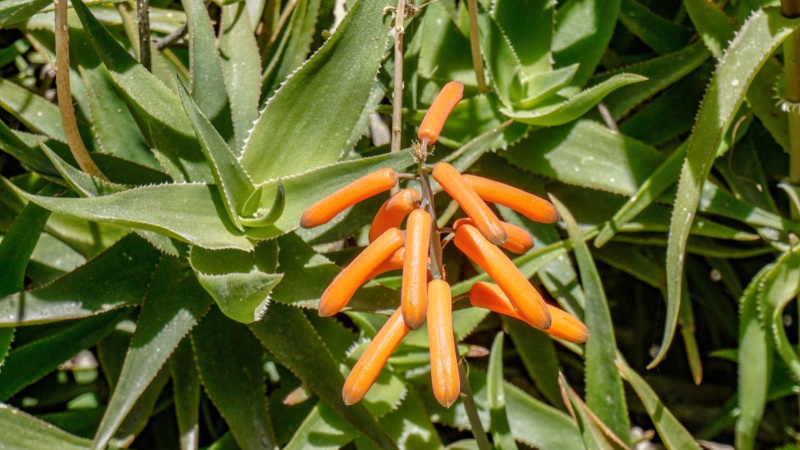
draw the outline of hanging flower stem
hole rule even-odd
[[[56,65],[57,99],[63,128],[72,154],[82,171],[104,180],[108,180],[94,162],[84,144],[78,131],[77,124],[72,102],[69,73],[69,45],[67,5],[67,0],[54,0],[55,12]]]

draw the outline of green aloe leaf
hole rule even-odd
[[[629,383],[641,401],[657,430],[666,448],[685,449],[694,449],[698,450],[701,448],[692,436],[665,406],[645,380],[622,360],[617,360],[617,365],[622,375]]]
[[[552,44],[553,57],[556,68],[566,67],[576,63],[580,64],[578,72],[571,82],[573,94],[580,90],[594,72],[611,39],[620,8],[620,0],[570,0],[560,4],[555,16],[555,27]]]
[[[410,449],[415,448],[442,448],[443,446],[438,433],[434,427],[424,406],[415,391],[409,390],[403,403],[394,411],[381,418],[381,423],[395,442],[401,442],[405,444],[402,448]],[[363,437],[359,437],[356,442],[357,448],[369,450],[379,448]]]
[[[200,284],[210,293],[224,314],[230,318],[243,323],[250,323],[260,319],[266,310],[272,289],[281,281],[283,274],[276,273],[278,258],[278,246],[275,240],[260,243],[254,251],[246,252],[239,250],[222,250],[212,251],[193,246],[190,256],[190,263]]]
[[[184,108],[198,139],[224,203],[230,220],[239,229],[243,231],[243,227],[239,220],[245,201],[254,191],[253,185],[223,138],[214,127],[210,120],[205,116],[199,107],[189,95],[182,83],[178,90]]]
[[[522,67],[521,63],[510,43],[493,18],[486,12],[482,10],[479,13],[480,36],[481,42],[480,46],[489,71],[495,92],[505,107],[509,107],[514,103],[522,100],[523,90],[520,79]]]
[[[786,333],[783,318],[783,310],[797,295],[800,290],[800,250],[793,249],[781,256],[770,270],[764,277],[757,300],[757,306],[762,325],[771,336],[776,350],[788,367],[795,381],[800,380],[800,361]]]
[[[0,79],[0,106],[11,114],[33,132],[40,133],[61,142],[66,142],[66,136],[62,128],[60,114],[57,106],[41,97],[7,79]]]
[[[206,391],[228,424],[237,444],[244,450],[270,448],[278,448],[267,408],[265,393],[264,352],[258,341],[245,326],[228,318],[217,309],[213,308],[193,332],[192,336],[201,379]]]
[[[329,406],[323,402],[318,402],[306,417],[283,450],[301,450],[311,447],[318,449],[326,449],[335,450],[343,447],[350,443],[358,437],[358,431],[350,425]]]
[[[395,445],[375,419],[362,404],[346,406],[341,397],[341,390],[344,383],[338,364],[324,343],[300,310],[277,302],[269,307],[263,319],[250,325],[252,331],[277,361],[306,383],[308,387],[352,426],[383,448],[393,449]],[[302,348],[304,352],[298,352],[297,348]]]
[[[93,197],[115,193],[124,191],[127,187],[111,183],[105,180],[97,178],[68,164],[44,143],[40,142],[40,146],[42,150],[50,160],[51,164],[55,167],[58,172],[71,188],[82,196],[87,197]]]
[[[204,293],[182,260],[164,256],[159,263],[146,296],[142,301],[142,308],[132,340],[120,375],[102,421],[96,433],[93,446],[97,448],[104,448],[128,415],[136,402],[154,379],[171,354],[188,332],[196,325],[211,303],[211,299]]]
[[[680,50],[690,40],[693,35],[692,31],[669,20],[653,12],[648,8],[635,0],[622,0],[620,12],[620,21],[635,35],[659,54],[663,54]]]
[[[355,3],[334,33],[319,50],[288,79],[268,102],[250,134],[241,159],[242,165],[256,184],[276,178],[300,173],[335,162],[341,157],[340,152],[357,124],[370,93],[384,50],[390,19],[381,13],[387,1],[362,1]]]
[[[213,26],[205,5],[202,0],[181,0],[187,16],[187,22],[188,29],[187,40],[189,44],[190,88],[191,96],[200,111],[202,116],[208,119],[222,136],[229,137],[232,132],[232,126],[222,67]],[[182,101],[191,121],[191,115],[186,105],[186,100],[182,97]],[[195,134],[197,129],[195,124]]]
[[[92,346],[113,330],[119,322],[128,316],[129,311],[121,310],[107,313],[85,319],[61,331],[13,349],[8,355],[0,373],[0,401],[5,401],[27,386],[37,381],[82,350]]]
[[[263,89],[265,95],[271,94],[279,84],[284,80],[305,61],[310,51],[321,4],[321,0],[305,0],[297,3],[288,22],[283,30],[285,41],[280,44],[280,53],[273,56],[272,62],[265,72]]]
[[[57,174],[45,155],[40,150],[35,142],[27,142],[19,135],[27,136],[17,131],[13,131],[2,121],[0,121],[0,150],[17,159],[24,165],[38,172],[48,174]],[[44,135],[39,138],[45,139]]]
[[[646,78],[635,74],[622,73],[614,76],[596,85],[579,92],[565,100],[552,100],[549,105],[539,107],[535,109],[526,111],[519,111],[511,109],[501,108],[502,112],[517,121],[533,125],[546,126],[558,126],[572,121],[583,115],[598,103],[607,95],[623,86],[648,80]]]
[[[511,430],[516,440],[534,448],[549,450],[583,448],[579,430],[567,415],[535,399],[511,383],[505,382],[506,409]],[[438,423],[462,429],[469,429],[470,425],[462,402],[458,402],[448,409],[440,406],[429,390],[422,398],[426,408],[437,419]],[[476,368],[471,368],[468,375],[482,422],[485,427],[489,422],[489,413],[486,407],[487,397],[487,376]],[[560,430],[555,434],[553,430]]]
[[[136,188],[110,195],[90,198],[62,198],[37,196],[14,189],[21,195],[41,206],[52,211],[88,220],[112,223],[153,231],[209,249],[236,248],[250,251],[254,245],[228,221],[223,202],[215,187],[202,184],[165,184]],[[152,204],[158,204],[160,208],[153,208]],[[4,181],[6,186],[11,187],[8,182]]]
[[[762,325],[758,310],[765,279],[771,277],[776,265],[772,264],[763,268],[752,280],[741,297],[738,359],[739,363],[738,380],[738,404],[740,411],[735,424],[735,436],[736,448],[751,449],[755,446],[757,432],[767,403],[772,377],[774,358],[774,348],[768,331]]]
[[[317,201],[334,192],[349,183],[378,169],[388,167],[400,171],[413,164],[413,156],[410,151],[404,150],[400,152],[341,162],[318,168],[301,174],[264,183],[257,187],[262,189],[262,207],[266,210],[270,208],[280,183],[285,187],[285,208],[282,215],[273,225],[259,228],[248,228],[246,232],[247,236],[257,239],[270,239],[281,235],[298,228],[301,215],[309,207]]]
[[[0,5],[0,26],[4,27],[25,21],[26,20],[50,4],[49,0],[9,0]]]
[[[610,93],[604,98],[603,103],[608,109],[614,119],[618,120],[625,116],[638,105],[646,101],[696,69],[707,60],[712,54],[699,42],[668,54],[639,63],[627,66],[592,78],[591,83],[598,83],[606,80],[620,72],[636,74],[648,78],[643,82],[634,84],[628,88]]]
[[[225,85],[229,99],[232,124],[235,138],[234,143],[231,147],[237,157],[240,156],[252,127],[258,116],[259,96],[254,94],[255,86],[259,85],[261,77],[260,71],[261,65],[259,53],[250,23],[250,17],[245,3],[240,3],[225,4],[222,8],[222,22],[220,28],[218,43]]]
[[[199,439],[200,379],[190,339],[182,339],[169,361],[169,365],[174,393],[175,409],[180,438],[181,450],[198,449]]]
[[[667,258],[668,297],[665,330],[659,353],[651,363],[651,367],[657,364],[664,358],[672,340],[680,306],[680,301],[684,254],[689,233],[687,225],[694,219],[704,183],[708,175],[718,147],[731,124],[749,86],[759,69],[771,54],[793,31],[800,24],[800,20],[785,19],[776,8],[757,12],[743,25],[722,58],[701,106],[687,152],[687,157],[681,171],[674,212],[671,222]]]
[[[568,385],[565,377],[561,374],[559,379],[566,398],[565,401],[570,412],[580,429],[585,449],[590,450],[604,450],[627,449],[628,445],[619,440],[603,421],[583,402],[575,391]]]
[[[547,0],[525,0],[521,1],[507,0],[499,0],[492,3],[491,14],[513,47],[521,65],[521,74],[533,74],[545,72],[549,72],[551,68],[551,49],[552,33],[554,25],[554,4]]]
[[[105,27],[104,28],[81,0],[76,0],[73,4],[83,26],[96,50],[104,62],[111,76],[128,104],[142,132],[167,172],[175,181],[209,181],[213,179],[192,132],[192,128],[181,106],[178,96],[168,88],[137,62],[119,45]]]
[[[507,449],[516,450],[517,446],[509,426],[505,402],[505,395],[503,371],[503,333],[499,332],[496,336],[492,345],[487,374],[487,405],[491,419],[491,431],[495,447],[500,450],[505,450]]]
[[[557,198],[550,196],[565,223],[575,252],[584,292],[587,300],[584,321],[591,334],[585,346],[586,400],[589,408],[596,414],[600,421],[604,423],[624,442],[629,442],[629,423],[624,391],[619,373],[614,364],[617,348],[613,325],[604,289],[589,249],[570,211]]]
[[[87,317],[106,312],[110,310],[139,304],[147,291],[147,283],[142,280],[149,280],[159,257],[158,252],[135,235],[129,235],[104,252],[80,267],[49,284],[40,288],[10,295],[0,299],[0,325],[5,326],[20,324],[29,325]],[[87,290],[86,285],[91,285],[93,289]]]
[[[0,440],[10,448],[21,450],[38,450],[46,448],[69,450],[85,450],[89,448],[91,441],[68,433],[54,426],[23,411],[6,404],[0,404]]]
[[[717,59],[721,58],[729,42],[733,39],[736,32],[736,28],[733,22],[718,5],[704,0],[685,0],[683,4],[689,16],[699,33],[705,45]]]
[[[516,350],[529,376],[533,381],[538,391],[553,405],[557,407],[563,403],[558,383],[558,375],[560,368],[553,340],[547,334],[533,328],[521,321],[503,316],[502,319],[504,327],[507,329]]]
[[[524,110],[531,109],[546,100],[571,82],[575,75],[579,66],[577,63],[569,66],[551,71],[535,73],[527,77],[522,80],[523,98],[512,105],[515,110]]]

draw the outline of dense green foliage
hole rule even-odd
[[[315,201],[375,169],[415,170],[410,147],[424,113],[444,84],[455,79],[466,85],[464,99],[455,107],[428,162],[447,161],[461,171],[483,175],[546,197],[550,193],[563,218],[557,225],[536,224],[506,207],[496,208],[504,220],[528,229],[537,247],[513,261],[550,301],[583,319],[592,334],[585,346],[562,342],[513,319],[471,307],[462,295],[484,275],[449,245],[443,255],[454,298],[454,331],[484,429],[495,448],[623,448],[645,438],[675,449],[698,448],[701,439],[747,448],[792,445],[800,434],[797,296],[800,292],[800,189],[788,180],[791,148],[800,149],[787,117],[800,111],[787,97],[787,86],[800,86],[800,73],[783,74],[800,20],[783,17],[776,1],[528,0],[477,0],[476,20],[471,24],[467,1],[441,0],[407,8],[402,80],[395,79],[393,0],[150,0],[150,52],[141,49],[135,0],[72,0],[68,10],[72,105],[55,104],[57,43],[62,41],[49,0],[0,0],[0,443],[0,448],[408,448],[478,448],[463,399],[445,410],[431,394],[427,331],[409,333],[363,402],[347,407],[340,398],[344,376],[399,301],[399,276],[387,275],[359,289],[345,313],[321,319],[314,309],[326,286],[367,241],[365,229],[385,196],[369,199],[322,228],[298,229],[300,216]],[[387,122],[396,83],[403,82],[402,151],[389,152]],[[79,135],[102,174],[80,169],[73,152]],[[442,198],[436,205],[442,222],[459,213]],[[61,113],[73,106],[78,126],[62,125]],[[481,66],[471,59],[470,32],[480,48]]]

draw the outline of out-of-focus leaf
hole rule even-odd
[[[87,439],[79,438],[22,411],[5,404],[0,404],[0,440],[10,448],[18,450],[39,450],[47,448],[69,450],[87,450],[92,442]]]
[[[538,401],[510,383],[505,383],[506,407],[510,428],[516,440],[535,448],[546,450],[570,449],[583,447],[579,430],[567,415]],[[438,404],[431,392],[426,392],[422,398],[427,410],[439,423],[463,429],[469,429],[470,425],[462,402],[458,402],[448,409]],[[486,375],[476,368],[471,368],[468,375],[480,416],[485,428],[489,423],[489,413],[486,407]],[[560,430],[555,434],[553,430]]]
[[[7,79],[0,79],[0,106],[11,114],[31,130],[62,142],[67,142],[61,123],[60,114],[57,106],[50,102]]]
[[[728,17],[717,4],[703,0],[685,0],[683,4],[689,16],[696,28],[706,46],[717,59],[721,58],[729,42],[733,39],[736,32],[736,28],[731,18]]]
[[[390,20],[388,15],[382,15],[382,8],[388,4],[386,0],[376,1],[359,1],[352,6],[345,18],[321,49],[288,79],[268,102],[250,134],[241,159],[242,165],[256,184],[280,177],[302,173],[310,169],[332,163],[340,158],[340,152],[360,117],[363,107],[369,96],[384,50]]]
[[[769,58],[758,72],[747,92],[746,99],[752,111],[780,146],[788,153],[790,147],[788,121],[785,116],[785,112],[780,110],[780,105],[774,98],[777,80],[782,76],[783,68],[775,58]]]
[[[506,412],[503,370],[503,333],[499,332],[496,336],[491,349],[487,375],[487,405],[491,420],[491,429],[494,446],[500,450],[509,449],[516,450],[517,446],[511,433]]]
[[[581,432],[585,449],[590,450],[604,450],[627,449],[625,443],[619,440],[602,420],[584,403],[573,389],[568,385],[565,377],[560,375],[559,380],[565,395],[565,403],[568,403],[568,407]]]
[[[200,383],[199,376],[190,339],[183,339],[175,350],[169,361],[175,404],[175,411],[179,429],[181,450],[190,450],[198,448],[199,438],[199,419]]]
[[[260,69],[261,65],[258,50],[252,30],[246,4],[240,2],[222,6],[222,22],[220,26],[219,49],[225,84],[229,99],[235,139],[231,149],[235,155],[240,156],[243,149],[251,128],[258,116],[259,95],[254,95],[254,88],[260,84]]]
[[[320,8],[320,0],[304,0],[298,2],[294,8],[291,19],[286,25],[286,41],[282,46],[280,55],[273,56],[273,64],[266,70],[264,88],[265,94],[269,94],[283,81],[305,61],[311,49],[312,40]]]
[[[269,306],[263,319],[250,325],[251,329],[267,349],[281,365],[286,367],[307,384],[306,385],[350,424],[382,448],[395,448],[395,445],[375,419],[361,403],[349,406],[345,405],[341,397],[341,390],[345,380],[339,370],[338,364],[303,314],[298,309],[278,303]],[[298,352],[297,348],[302,348],[304,352]]]
[[[490,73],[495,92],[503,104],[507,108],[523,99],[522,85],[520,79],[522,66],[509,41],[492,17],[486,11],[480,10],[478,15],[480,27],[480,47],[487,63],[486,67]]]
[[[14,349],[9,353],[0,372],[0,401],[5,401],[25,387],[37,381],[82,350],[93,345],[114,329],[116,325],[128,315],[128,311],[122,310],[109,312],[95,317],[84,319],[64,330]]]
[[[310,447],[317,449],[327,449],[334,450],[339,449],[356,439],[359,433],[329,406],[323,402],[319,402],[311,411],[283,450],[303,450]]]
[[[0,299],[0,325],[5,326],[19,324],[35,324],[81,318],[105,312],[117,308],[139,304],[146,293],[153,269],[159,258],[158,252],[135,235],[130,235],[84,265],[42,288],[15,294]],[[88,291],[85,286],[92,286]]]
[[[625,378],[634,390],[641,401],[657,430],[666,448],[685,449],[701,449],[692,436],[665,406],[644,379],[632,369],[623,360],[617,360],[617,366]]]
[[[546,126],[556,126],[570,122],[580,117],[602,100],[605,96],[622,87],[647,80],[646,78],[635,74],[622,73],[614,76],[596,85],[586,89],[563,101],[557,99],[550,104],[527,111],[518,111],[502,108],[502,112],[517,121],[533,125]]]
[[[776,8],[757,12],[744,24],[722,58],[699,110],[696,125],[688,146],[686,160],[682,168],[670,230],[667,260],[668,301],[664,335],[659,352],[650,364],[652,368],[664,358],[672,340],[680,306],[680,301],[684,255],[689,232],[688,224],[694,219],[700,199],[702,190],[718,148],[744,98],[746,92],[757,72],[773,52],[793,31],[800,24],[800,20],[790,20],[783,17]]]
[[[586,394],[588,407],[612,430],[614,434],[624,442],[629,443],[629,422],[624,390],[620,376],[614,364],[617,348],[613,325],[604,289],[591,254],[571,213],[559,200],[550,196],[565,223],[574,248],[584,292],[587,300],[584,321],[591,334],[585,349]]]
[[[765,267],[754,277],[741,297],[738,359],[739,363],[738,378],[738,404],[740,412],[735,425],[735,436],[736,448],[749,449],[754,447],[756,436],[768,399],[768,394],[771,382],[774,354],[774,349],[768,331],[763,328],[758,313],[759,299],[764,281],[775,268],[774,264]]]
[[[6,0],[0,7],[0,26],[6,26],[15,24],[26,20],[51,3],[47,0]]]
[[[267,402],[265,396],[264,352],[258,341],[245,326],[226,317],[217,308],[213,308],[193,332],[192,336],[201,379],[206,391],[228,424],[236,441],[243,450],[270,448],[278,448],[267,409]]]
[[[633,109],[693,71],[706,61],[711,56],[708,50],[699,42],[668,54],[593,77],[591,82],[596,83],[604,81],[620,72],[636,74],[647,78],[645,82],[637,83],[627,88],[610,93],[604,98],[603,103],[608,109],[614,119],[618,120],[625,116]]]
[[[273,240],[260,243],[254,251],[246,252],[239,250],[225,250],[211,251],[196,247],[191,250],[190,263],[200,284],[209,292],[225,315],[242,323],[250,323],[260,319],[267,307],[272,289],[282,279],[283,275],[275,272],[277,268],[278,248],[277,242]]]
[[[620,12],[620,21],[636,36],[658,53],[662,54],[680,50],[689,40],[693,34],[691,30],[681,26],[653,12],[636,0],[622,0]]]
[[[422,77],[446,82],[452,80],[457,80],[468,86],[475,86],[477,82],[470,55],[470,45],[468,39],[460,32],[443,2],[435,2],[427,6],[425,12],[420,19],[420,32],[414,35],[414,40],[421,38],[420,46],[417,57],[413,59],[408,58],[413,55],[413,40],[406,53],[406,68],[410,65],[416,65],[418,74]],[[408,82],[405,91],[415,92],[407,101],[411,108],[418,108],[421,106],[414,102],[428,92]],[[429,101],[433,101],[435,93],[431,93]]]
[[[98,448],[104,448],[122,423],[137,401],[183,338],[198,322],[211,303],[211,299],[205,294],[194,278],[186,264],[177,259],[164,256],[158,265],[147,295],[142,302],[142,308],[128,353],[115,389],[111,397],[104,417],[97,431],[93,445]]]
[[[409,390],[404,401],[397,410],[390,413],[380,419],[381,423],[387,431],[392,439],[406,449],[425,448],[443,448],[439,434],[432,424],[427,411],[415,391]],[[357,448],[361,450],[370,450],[378,448],[374,444],[363,437],[359,437],[356,442]]]
[[[17,192],[29,200],[51,211],[89,220],[113,223],[153,231],[209,249],[235,248],[249,250],[253,248],[253,244],[229,222],[225,208],[216,187],[202,184],[165,184],[135,188],[111,195],[89,198],[62,198],[38,196],[19,191]],[[153,209],[154,203],[160,206]],[[6,186],[12,186],[5,180]]]
[[[620,8],[620,0],[569,0],[560,5],[555,16],[555,32],[553,36],[552,49],[556,68],[569,66],[576,63],[580,64],[578,72],[572,81],[573,94],[580,90],[594,72],[611,38]]]
[[[82,1],[76,0],[73,5],[89,38],[106,65],[111,76],[127,102],[142,132],[167,172],[175,181],[209,181],[213,179],[192,132],[191,126],[176,94],[159,81],[155,77],[136,61],[118,44],[110,33],[101,25]]]
[[[554,406],[562,404],[558,382],[559,365],[553,341],[547,334],[535,329],[520,321],[503,316],[502,321],[512,340],[515,348],[528,374],[541,394]]]
[[[762,325],[771,335],[774,344],[774,348],[788,366],[795,381],[800,380],[800,361],[786,333],[783,318],[783,310],[797,295],[800,290],[800,249],[795,248],[781,256],[774,265],[764,277],[757,300],[757,307],[761,320]]]

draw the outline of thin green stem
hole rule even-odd
[[[474,400],[474,396],[465,369],[465,364],[462,359],[462,363],[458,364],[461,390],[461,395],[472,430],[473,435],[480,450],[490,450],[491,446],[478,414]]]
[[[395,12],[395,36],[394,59],[394,87],[392,101],[393,110],[392,114],[391,145],[391,152],[399,152],[401,148],[402,132],[403,79],[403,57],[404,35],[404,22],[405,16],[406,0],[398,0]]]
[[[81,170],[102,180],[108,180],[94,162],[84,144],[77,128],[77,123],[72,103],[69,73],[69,45],[67,0],[54,0],[55,10],[56,69],[57,97],[62,124],[67,140],[70,149]]]
[[[479,92],[483,93],[487,92],[487,88],[484,73],[483,62],[481,57],[479,39],[479,29],[477,13],[477,0],[468,0],[468,5],[470,32],[470,43],[473,66],[476,73],[477,83]]]

